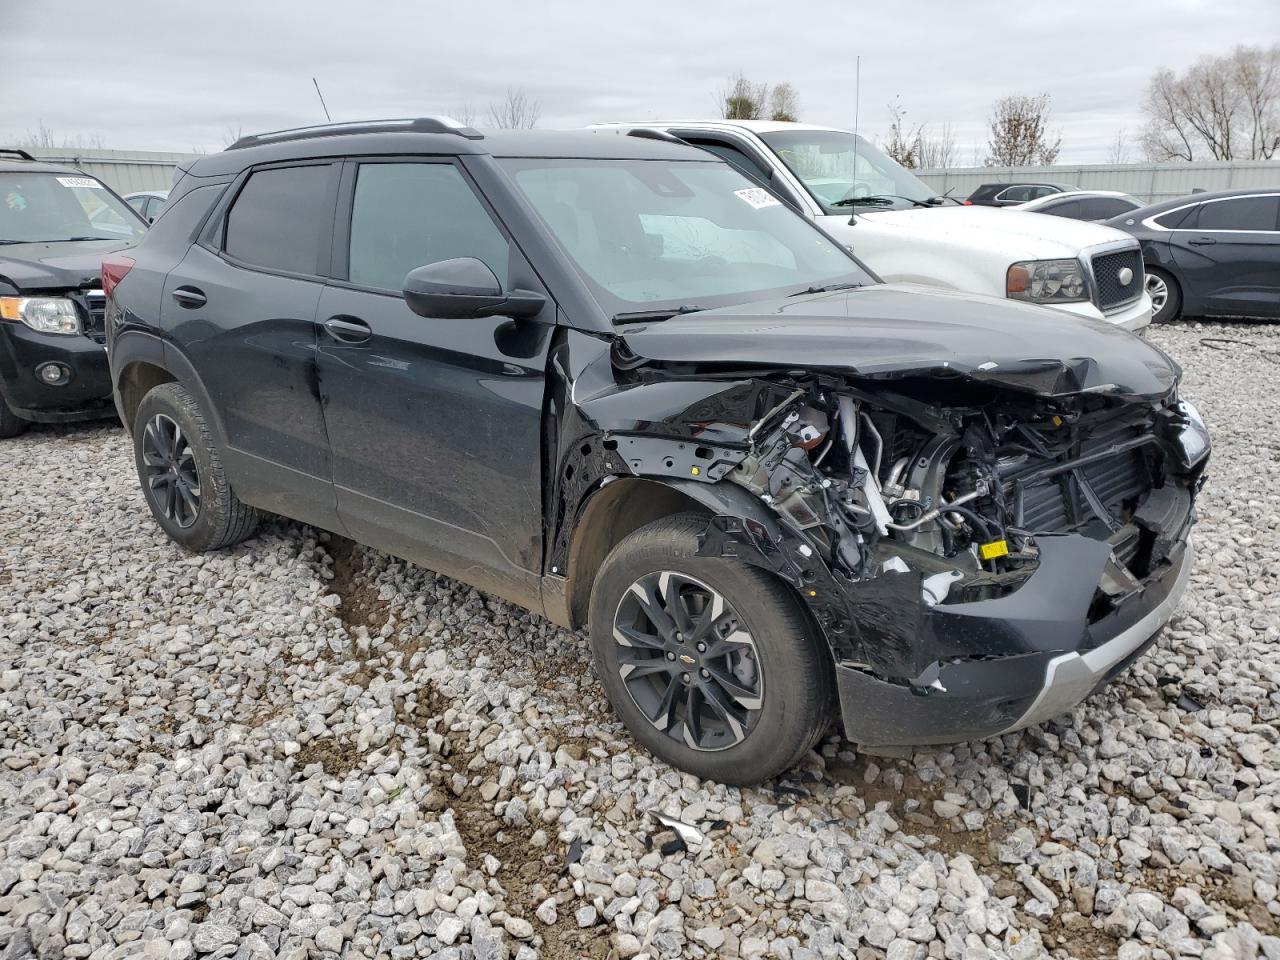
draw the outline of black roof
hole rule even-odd
[[[1233,197],[1280,193],[1280,185],[1268,187],[1250,187],[1193,193],[1162,201],[1122,215],[1128,219],[1138,215],[1144,218],[1151,215],[1155,215],[1172,209],[1203,201]]]
[[[376,123],[357,125],[334,125],[331,133],[322,128],[310,128],[305,135],[294,136],[286,132],[277,139],[244,138],[232,149],[195,160],[187,172],[200,177],[234,174],[252,165],[282,160],[353,155],[488,155],[496,157],[524,157],[708,161],[715,159],[701,149],[647,138],[626,136],[614,130],[575,130],[571,131],[513,130],[484,131],[482,137],[476,140],[457,133],[427,132],[407,127],[375,130]]]
[[[1005,188],[1013,186],[1052,186],[1067,191],[1073,191],[1077,188],[1070,184],[1045,180],[1012,180],[1011,181],[985,182],[976,189],[997,188]]]
[[[73,167],[62,164],[49,163],[37,160],[11,159],[9,154],[0,152],[0,172],[32,172],[66,174],[85,176],[83,172]]]

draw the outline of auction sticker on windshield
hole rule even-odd
[[[780,201],[763,188],[748,188],[735,191],[735,195],[757,209],[781,205]]]
[[[102,184],[92,178],[86,177],[64,177],[60,176],[55,179],[63,186],[73,188],[79,188],[102,189]]]

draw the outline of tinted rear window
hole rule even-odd
[[[1090,220],[1103,220],[1118,216],[1135,208],[1134,204],[1121,198],[1098,197],[1084,200],[1083,205],[1084,210],[1083,218]]]
[[[331,165],[310,165],[306,166],[260,170],[251,175],[227,215],[225,249],[227,254],[247,264],[294,273],[317,275],[319,253],[322,246],[327,249],[331,229],[333,209],[329,199]]]

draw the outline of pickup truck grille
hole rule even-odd
[[[1113,311],[1136,301],[1140,296],[1144,286],[1144,270],[1140,249],[1129,249],[1092,256],[1091,264],[1094,280],[1096,306],[1104,312]],[[1120,273],[1127,268],[1130,272],[1129,283],[1121,283]]]

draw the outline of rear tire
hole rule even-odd
[[[1182,294],[1177,280],[1168,272],[1159,268],[1146,267],[1146,291],[1151,298],[1153,308],[1152,323],[1164,323],[1180,318],[1182,304]]]
[[[762,570],[731,559],[697,556],[698,536],[706,528],[707,516],[682,514],[654,521],[631,534],[613,549],[601,567],[592,592],[589,623],[595,667],[614,708],[635,737],[658,758],[691,774],[732,785],[752,785],[781,774],[803,758],[827,730],[833,716],[833,667],[828,649],[785,584]]]
[[[7,439],[21,434],[28,427],[28,422],[14,414],[5,401],[0,397],[0,439]]]
[[[169,537],[188,550],[200,552],[224,548],[250,537],[260,521],[260,512],[238,500],[225,475],[216,442],[195,399],[183,386],[172,382],[158,385],[145,395],[136,412],[133,427],[135,463],[145,499],[157,522]]]

